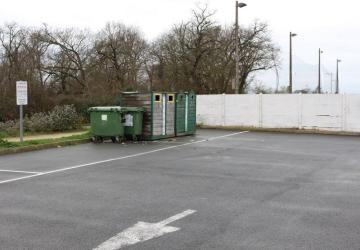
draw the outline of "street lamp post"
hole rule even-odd
[[[291,93],[292,93],[292,86],[293,88],[292,79],[292,38],[296,36],[297,36],[297,34],[290,32],[290,42],[289,59],[289,88],[288,92]]]
[[[318,73],[318,93],[321,94],[321,55],[323,52],[319,47],[319,58]]]
[[[336,89],[335,93],[338,94],[339,94],[339,63],[342,61],[339,59],[337,59],[336,70]]]
[[[235,24],[235,94],[239,94],[239,60],[240,62],[239,53],[239,42],[241,41],[238,41],[239,35],[238,13],[238,9],[241,8],[248,6],[244,3],[239,3],[237,0],[235,8],[236,10],[235,16],[236,14],[235,21],[236,19]]]

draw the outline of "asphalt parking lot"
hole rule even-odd
[[[266,133],[211,130],[198,130],[198,135],[156,142],[129,144],[87,144],[0,157],[0,249],[129,249],[338,249],[360,249],[360,137]]]

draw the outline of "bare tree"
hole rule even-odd
[[[61,85],[61,90],[64,92],[74,91],[80,93],[86,93],[87,87],[87,73],[86,69],[91,53],[91,34],[87,31],[72,29],[50,31],[45,25],[42,36],[42,41],[48,43],[48,65],[45,70],[53,79],[53,83],[57,83]],[[77,86],[70,86],[73,82],[77,83]]]
[[[171,31],[163,36],[154,43],[152,47],[152,65],[148,67],[148,71],[152,84],[162,88],[189,89],[193,89],[200,93],[220,93],[231,92],[231,84],[235,74],[234,69],[235,64],[234,55],[234,41],[240,42],[240,93],[245,93],[250,81],[249,75],[257,71],[271,69],[279,64],[278,54],[279,50],[273,43],[270,37],[267,24],[256,22],[249,28],[241,30],[241,40],[235,39],[233,29],[224,28],[218,25],[212,20],[213,14],[205,7],[193,12],[193,18],[188,22],[175,25]]]
[[[8,81],[13,83],[15,76],[19,74],[21,66],[20,67],[21,59],[20,61],[21,54],[26,36],[24,30],[14,23],[10,24],[6,24],[3,28],[0,29],[0,42],[3,51],[2,56],[2,60],[3,66],[7,66],[7,70],[6,75]]]
[[[141,71],[145,62],[145,51],[147,47],[147,44],[145,40],[137,29],[128,27],[119,23],[108,23],[102,31],[98,34],[95,46],[96,53],[95,58],[98,64],[99,70],[106,74],[106,80],[112,91],[117,91],[132,88],[136,88],[139,81],[139,77],[141,77]]]
[[[46,87],[47,80],[49,79],[49,75],[45,73],[46,61],[46,54],[48,50],[49,44],[43,41],[42,36],[41,30],[36,29],[31,31],[30,28],[27,32],[27,36],[26,41],[24,45],[25,50],[27,54],[26,58],[27,62],[27,66],[30,67],[29,73],[33,76],[30,78],[34,78],[34,82],[37,82],[42,88]]]
[[[0,106],[2,110],[0,113],[1,117],[13,118],[15,113],[13,108],[11,108],[15,103],[15,81],[24,77],[25,72],[23,66],[23,59],[25,55],[23,46],[26,36],[24,29],[20,27],[15,23],[11,23],[7,24],[0,28],[0,97]],[[9,104],[14,104],[10,106]]]
[[[158,69],[158,80],[164,88],[166,81],[172,88],[181,89],[187,89],[191,88],[203,92],[210,92],[209,88],[203,75],[204,64],[206,56],[210,56],[217,46],[217,39],[222,28],[215,24],[211,19],[214,13],[208,11],[207,7],[193,11],[193,17],[189,22],[185,22],[174,26],[172,30],[154,43],[152,55],[158,60],[153,67]]]
[[[237,41],[241,44],[239,45],[240,49],[240,93],[245,93],[246,88],[248,87],[247,80],[248,76],[252,73],[259,71],[268,70],[273,68],[279,64],[279,52],[280,50],[272,41],[269,33],[268,26],[266,23],[255,22],[250,28],[246,29],[242,29],[240,33],[240,37],[241,41]]]

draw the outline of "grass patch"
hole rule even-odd
[[[65,137],[53,139],[46,139],[32,140],[21,142],[10,142],[0,138],[0,150],[2,149],[17,148],[26,147],[36,145],[42,145],[58,143],[70,141],[81,140],[88,139],[91,137],[90,132],[85,132],[84,134],[76,135]]]

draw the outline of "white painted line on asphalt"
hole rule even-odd
[[[117,250],[123,247],[146,241],[155,238],[157,238],[165,234],[173,232],[180,230],[180,228],[170,226],[166,226],[169,224],[192,214],[196,212],[196,210],[187,210],[162,221],[155,223],[140,222],[140,221],[133,226],[124,230],[115,236],[106,241],[97,247],[92,250]]]
[[[27,171],[13,170],[0,170],[0,172],[5,172],[16,173],[31,174],[39,174],[42,172],[33,172]]]
[[[55,173],[62,172],[75,169],[87,167],[100,164],[105,163],[121,160],[131,158],[137,157],[154,153],[158,152],[172,149],[176,148],[204,142],[209,141],[211,141],[228,137],[241,134],[247,133],[250,131],[244,131],[240,132],[229,134],[222,136],[214,137],[197,141],[166,147],[158,149],[130,155],[117,158],[114,158],[100,161],[83,164],[64,168],[51,171],[44,172],[28,176],[1,181],[0,180],[0,184],[10,183],[13,182],[26,179],[47,175]]]
[[[42,174],[36,174],[28,176],[27,176],[16,178],[11,179],[2,181],[0,183],[1,184],[9,183],[25,179],[27,179],[41,175]]]

